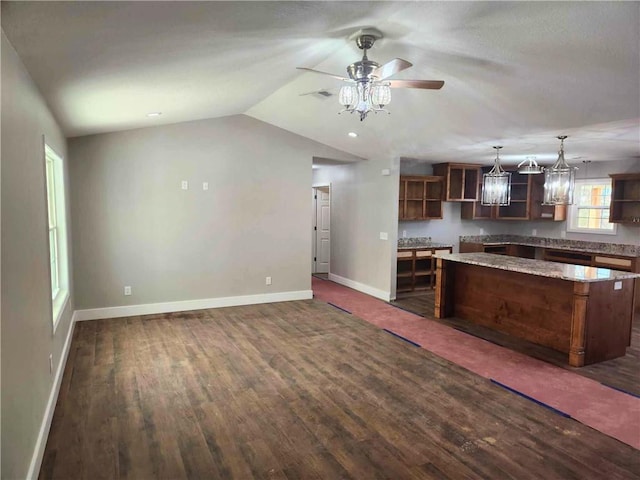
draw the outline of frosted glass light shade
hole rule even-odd
[[[486,206],[493,205],[498,205],[505,206],[510,205],[510,198],[511,184],[510,180],[511,176],[510,172],[497,173],[499,174],[487,173],[483,175],[482,192],[481,204]]]
[[[569,205],[573,204],[574,189],[575,183],[575,172],[578,168],[569,166],[565,168],[545,168],[545,177],[543,205]]]
[[[358,88],[354,85],[346,85],[342,86],[339,92],[339,103],[346,107],[354,105],[358,103]]]
[[[374,85],[371,90],[371,104],[377,105],[381,108],[385,105],[389,104],[391,100],[391,88],[386,85]]]

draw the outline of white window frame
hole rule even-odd
[[[69,279],[67,233],[64,170],[64,163],[61,157],[50,147],[44,142],[45,186],[47,209],[47,227],[48,231],[47,242],[49,249],[49,272],[52,309],[52,320],[53,332],[55,333],[61,316],[69,299]]]
[[[592,179],[580,179],[575,181],[574,198],[574,203],[568,207],[567,218],[567,232],[576,233],[596,234],[601,235],[617,235],[617,224],[613,223],[612,226],[613,226],[612,230],[608,230],[591,228],[580,228],[578,225],[578,210],[585,207],[593,209],[596,208],[606,209],[612,206],[604,207],[588,205],[582,205],[578,204],[579,196],[577,193],[578,187],[582,185],[605,184],[611,185],[611,178],[594,178]]]

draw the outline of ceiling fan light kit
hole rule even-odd
[[[578,168],[574,167],[568,165],[564,157],[564,141],[567,137],[565,134],[557,137],[561,142],[556,163],[552,166],[544,169],[545,176],[543,205],[569,205],[573,204],[573,196],[575,184],[575,173]]]
[[[347,67],[348,78],[304,67],[297,67],[299,69],[330,76],[348,83],[339,90],[339,102],[344,108],[341,112],[358,113],[362,122],[370,112],[378,113],[382,111],[390,113],[383,108],[391,102],[391,88],[405,88],[440,89],[444,85],[444,81],[412,80],[388,80],[388,78],[412,66],[410,62],[399,58],[395,58],[383,65],[368,59],[366,51],[372,48],[376,40],[382,38],[382,33],[375,29],[365,29],[354,34],[357,47],[364,51],[362,60],[353,63]]]
[[[495,146],[492,148],[496,149],[496,157],[493,168],[487,173],[483,175],[481,204],[486,206],[495,205],[506,206],[510,205],[511,181],[511,173],[504,170],[500,164],[499,153],[502,146]]]

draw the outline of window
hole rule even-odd
[[[45,165],[48,223],[48,233],[50,266],[52,309],[52,320],[54,331],[69,296],[68,287],[68,273],[65,202],[63,160],[45,143]]]
[[[616,225],[609,222],[609,214],[611,199],[611,179],[584,179],[575,181],[574,204],[569,207],[568,218],[567,231],[574,232],[604,234],[616,234]]]

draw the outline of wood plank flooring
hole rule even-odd
[[[39,478],[82,479],[122,478],[283,479],[505,479],[621,479],[640,478],[640,452],[579,423],[563,417],[325,303],[312,300],[77,323]]]
[[[434,292],[430,291],[419,295],[405,296],[391,303],[409,311],[505,347],[528,355],[566,369],[614,388],[640,396],[640,315],[636,314],[632,327],[631,345],[627,349],[625,356],[615,359],[579,368],[568,366],[566,355],[552,349],[534,344],[490,329],[456,317],[441,319],[434,319]]]

